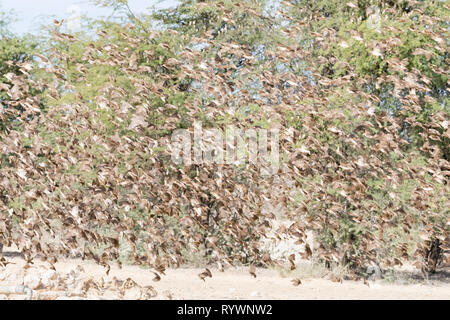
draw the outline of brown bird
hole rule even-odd
[[[14,263],[8,262],[7,260],[2,257],[0,257],[0,267],[5,268],[7,264],[16,264]]]
[[[157,282],[161,280],[161,278],[158,273],[153,272],[153,273],[155,276],[152,280],[155,282]]]
[[[301,281],[301,280],[297,278],[293,279],[291,281],[293,285],[297,287],[298,286],[303,283]]]
[[[306,243],[305,248],[305,252],[303,253],[301,253],[302,258],[307,260],[308,259],[312,256],[312,251],[308,243],[307,245]]]
[[[269,254],[267,253],[265,253],[262,257],[262,261],[266,264],[270,264],[272,261]]]
[[[58,27],[62,25],[64,21],[64,19],[63,19],[60,21],[59,21],[55,19],[53,22],[55,26],[59,26]]]
[[[210,270],[207,268],[205,268],[205,271],[199,274],[198,275],[201,280],[205,281],[205,278],[208,277],[212,278],[212,274]]]
[[[369,282],[365,279],[363,277],[363,281],[364,285],[368,285],[366,286],[370,287]]]
[[[250,275],[251,275],[255,278],[257,277],[256,274],[256,269],[254,265],[250,265],[249,271]]]
[[[217,262],[218,266],[220,272],[224,272],[224,267],[222,262],[220,261]]]
[[[290,270],[292,270],[296,269],[295,262],[294,263],[295,259],[295,254],[291,254],[288,258],[288,259],[290,263]]]

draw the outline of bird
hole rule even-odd
[[[60,21],[59,21],[55,19],[54,22],[53,20],[54,25],[58,27],[62,25],[64,21],[64,19],[63,19]]]
[[[249,271],[250,275],[251,275],[255,278],[257,277],[256,273],[256,269],[254,265],[250,265]]]
[[[199,274],[198,275],[201,280],[205,281],[205,278],[208,277],[212,278],[212,274],[210,270],[207,268],[205,268],[205,271],[204,271]]]
[[[297,278],[293,279],[291,281],[293,285],[297,287],[298,286],[303,283],[301,281],[301,280]]]
[[[152,280],[155,282],[157,282],[161,280],[161,278],[158,273],[153,272],[153,273],[155,276]]]

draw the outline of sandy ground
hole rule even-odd
[[[152,299],[292,299],[305,299],[443,299],[450,300],[450,283],[447,278],[443,281],[405,285],[387,284],[382,281],[370,282],[368,287],[361,282],[346,280],[341,283],[337,283],[324,279],[301,279],[303,283],[296,287],[291,282],[292,278],[281,277],[277,271],[266,269],[256,269],[257,278],[250,277],[247,268],[230,268],[222,272],[211,268],[213,276],[202,281],[197,275],[205,269],[172,269],[166,271],[166,276],[162,276],[160,281],[153,281],[154,275],[151,271],[135,266],[125,266],[121,269],[113,265],[108,277],[105,273],[105,269],[92,262],[77,260],[66,260],[56,263],[56,273],[61,276],[67,275],[79,265],[85,270],[79,274],[77,282],[81,283],[91,278],[95,281],[101,281],[108,282],[115,278],[123,281],[130,277],[141,287],[152,286],[157,294]],[[24,260],[19,257],[8,257],[12,263],[0,269],[0,290],[8,286],[13,286],[32,281],[29,275],[38,272],[44,264],[38,261],[31,269],[23,270]],[[88,290],[87,294],[82,297],[68,294],[68,290],[52,290],[41,286],[41,289],[35,290],[33,299],[95,299],[137,299],[136,295],[120,295],[115,291],[106,291],[101,294],[94,290]],[[25,299],[24,295],[15,294],[7,295],[0,293],[0,299]]]

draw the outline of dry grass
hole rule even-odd
[[[287,278],[314,279],[327,277],[325,276],[332,274],[340,278],[344,278],[349,273],[347,268],[340,266],[336,265],[332,265],[331,268],[327,268],[324,263],[322,263],[315,261],[301,261],[296,264],[296,269],[292,270],[290,268],[288,265],[278,266],[271,267],[282,277]]]

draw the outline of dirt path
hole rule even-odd
[[[275,270],[257,269],[257,279],[250,276],[247,268],[230,268],[222,272],[211,269],[213,276],[202,282],[197,275],[204,270],[200,269],[171,269],[157,282],[153,281],[154,276],[152,272],[135,266],[125,266],[121,269],[113,265],[108,277],[105,273],[105,269],[92,262],[77,260],[64,260],[55,264],[57,274],[68,274],[79,265],[83,266],[84,272],[80,273],[78,281],[85,281],[92,277],[96,282],[102,278],[107,282],[115,277],[123,281],[130,278],[143,287],[152,286],[158,294],[155,299],[445,299],[450,300],[450,283],[445,281],[434,284],[422,284],[402,285],[384,284],[380,282],[370,282],[368,287],[361,282],[347,281],[337,283],[322,279],[302,279],[302,284],[296,287],[292,285],[291,278],[283,278]],[[23,268],[24,262],[20,257],[9,258],[12,263],[0,270],[0,286],[20,285],[24,278],[30,283],[30,275],[39,271],[44,264],[38,262],[24,274]],[[120,296],[115,292],[106,292],[100,296],[91,291],[85,298],[92,299],[98,298],[109,299],[127,298],[134,299],[131,295]],[[15,295],[0,295],[0,299],[23,299],[25,296]],[[46,290],[35,290],[35,298],[44,298]],[[55,293],[54,298],[58,296],[67,297],[62,291]]]

